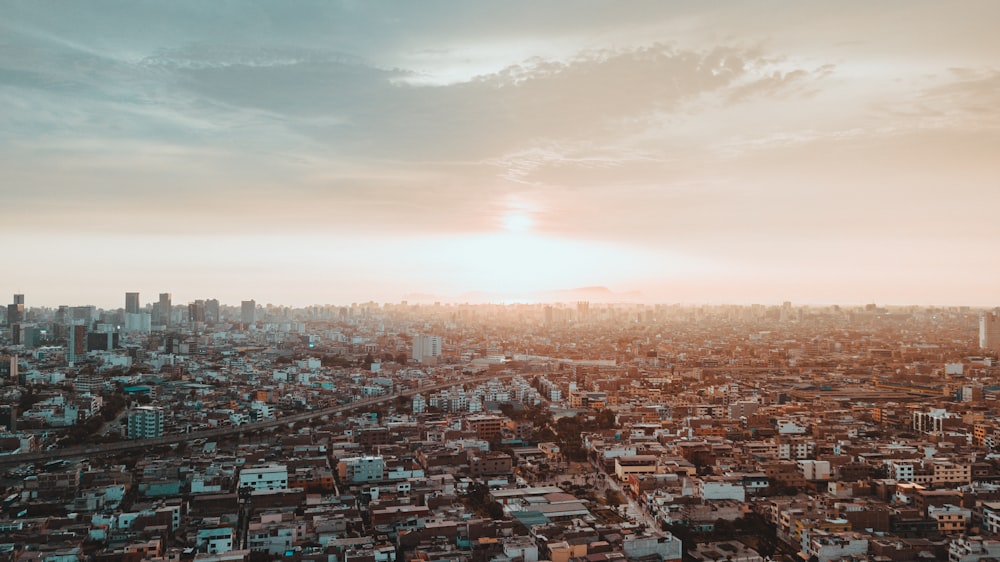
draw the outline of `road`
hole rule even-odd
[[[609,489],[617,492],[624,502],[618,509],[620,514],[632,521],[639,524],[645,525],[647,529],[655,531],[661,529],[651,514],[630,494],[626,492],[623,486],[614,473],[605,472],[592,458],[589,462],[591,467],[604,477],[599,478],[595,486],[597,493],[606,496]]]
[[[146,449],[201,439],[215,439],[272,428],[315,419],[390,401],[401,396],[412,396],[419,393],[428,393],[462,384],[475,384],[494,379],[509,379],[521,373],[507,373],[484,375],[468,378],[459,382],[453,381],[420,387],[406,391],[286,416],[272,420],[251,423],[238,426],[197,431],[154,438],[92,445],[76,446],[59,449],[9,455],[0,455],[0,466],[79,457],[92,457],[96,455]]]
[[[616,490],[626,503],[623,503],[625,514],[629,519],[637,523],[645,525],[648,530],[655,531],[660,529],[653,517],[631,494],[625,491],[614,474],[608,474],[605,480],[609,488]]]

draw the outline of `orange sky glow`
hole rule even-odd
[[[1000,4],[993,2],[629,2],[559,2],[212,3],[183,1],[159,4],[10,4],[0,22],[0,231],[11,246],[0,289],[27,294],[27,305],[89,304],[121,307],[124,291],[141,291],[143,303],[172,291],[175,303],[214,297],[231,304],[244,299],[293,305],[401,300],[417,294],[443,301],[530,302],[573,287],[607,286],[609,300],[669,303],[960,304],[994,306],[1000,302],[1000,219],[1000,34]]]

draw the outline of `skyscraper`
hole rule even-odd
[[[188,311],[189,323],[193,324],[196,323],[206,323],[206,306],[204,300],[196,300],[195,302],[188,305]]]
[[[87,326],[80,324],[73,324],[69,326],[67,352],[67,360],[70,367],[74,366],[76,359],[86,353],[87,333]]]
[[[418,334],[413,337],[413,345],[412,358],[417,361],[423,363],[431,363],[436,362],[437,358],[441,355],[442,338],[440,336],[422,335]]]
[[[140,300],[138,292],[126,292],[125,319],[124,333],[128,334],[135,333],[149,333],[151,329],[152,320],[151,316],[147,313],[140,311]]]
[[[165,326],[170,326],[172,313],[171,302],[171,293],[160,293],[158,302],[159,306],[159,318],[157,319],[157,323]]]
[[[141,312],[137,313],[125,313],[124,334],[141,333],[146,334],[150,333],[152,325],[151,315],[148,313]]]
[[[13,326],[23,321],[24,317],[24,303],[15,303],[7,305],[7,322],[8,326]]]
[[[17,304],[24,305],[25,301],[24,294],[14,294],[13,297],[13,304]]]
[[[256,304],[254,300],[241,301],[241,322],[246,325],[253,325],[256,321]]]
[[[220,321],[220,302],[216,299],[208,299],[205,303],[205,320],[209,323],[216,323]]]
[[[125,312],[135,314],[139,313],[140,303],[139,296],[139,292],[125,292]]]
[[[1000,351],[1000,313],[995,312],[985,312],[980,315],[979,330],[979,347],[985,350]]]

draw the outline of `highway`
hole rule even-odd
[[[521,373],[508,373],[475,376],[458,382],[453,381],[425,386],[405,391],[344,404],[280,417],[275,419],[235,426],[168,435],[162,437],[91,445],[83,445],[51,450],[8,455],[0,455],[0,466],[83,457],[93,457],[104,454],[147,449],[183,442],[188,442],[200,439],[215,439],[283,426],[333,415],[344,412],[388,402],[401,396],[411,396],[421,393],[428,393],[463,384],[476,384],[494,379],[509,379]]]

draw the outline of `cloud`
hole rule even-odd
[[[33,193],[37,212],[51,212],[51,205],[38,198],[48,193],[52,201],[101,183],[88,201],[102,216],[112,217],[124,206],[146,206],[159,193],[198,194],[214,218],[239,217],[238,207],[271,209],[271,218],[286,216],[279,210],[323,201],[406,228],[441,227],[478,230],[493,219],[476,216],[476,191],[491,190],[497,199],[512,189],[504,180],[532,181],[528,175],[572,174],[596,168],[606,171],[663,161],[665,157],[618,141],[643,129],[650,115],[669,113],[687,101],[747,81],[748,69],[766,60],[754,51],[720,47],[702,52],[655,44],[640,48],[584,50],[565,61],[535,58],[465,82],[438,86],[414,85],[398,79],[409,76],[408,70],[379,68],[354,55],[307,48],[244,47],[200,42],[137,57],[103,56],[95,50],[48,44],[42,51],[55,50],[36,74],[20,74],[8,81],[10,98],[25,104],[27,119],[10,127],[14,149],[8,163],[17,168],[16,160],[61,162],[45,187]],[[292,219],[298,228],[323,221],[308,219],[313,211],[309,206],[304,221]],[[131,173],[135,179],[127,189],[119,179]],[[443,220],[450,210],[462,209],[457,219]],[[228,199],[221,214],[209,210]],[[26,181],[34,171],[12,174]],[[177,198],[159,209],[185,204]],[[425,205],[426,200],[447,201],[447,205]],[[156,219],[144,223],[155,229]]]
[[[999,85],[994,4],[955,8],[935,3],[825,5],[772,2],[762,5],[636,2],[627,10],[602,2],[423,3],[301,2],[292,7],[260,2],[180,2],[165,4],[11,5],[0,25],[0,204],[17,209],[0,228],[26,236],[41,230],[78,235],[128,234],[162,241],[178,231],[211,238],[249,233],[328,240],[334,245],[379,239],[377,262],[416,238],[496,235],[514,199],[531,212],[527,235],[605,246],[642,248],[644,256],[679,256],[792,270],[800,266],[823,270],[823,259],[859,259],[876,268],[880,255],[920,256],[946,266],[948,247],[976,247],[998,235],[986,209],[994,208]]]
[[[597,134],[620,134],[623,121],[672,108],[685,99],[725,86],[743,73],[743,51],[719,48],[708,52],[681,51],[661,44],[639,49],[620,51],[599,50],[580,53],[569,62],[534,59],[467,82],[438,86],[416,85],[398,81],[409,74],[404,70],[379,68],[354,60],[259,53],[227,53],[225,62],[174,63],[181,85],[190,93],[206,99],[214,106],[239,111],[259,111],[282,116],[284,127],[347,154],[400,161],[475,160],[491,157],[542,139],[584,138]]]
[[[957,68],[949,70],[952,80],[944,84],[928,88],[918,99],[920,104],[926,109],[938,115],[958,119],[962,125],[979,128],[984,127],[995,128],[1000,125],[1000,114],[997,110],[1000,105],[1000,70],[988,69]]]

